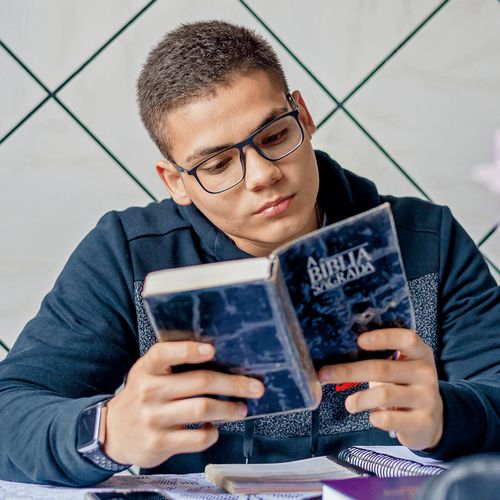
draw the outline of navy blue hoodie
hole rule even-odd
[[[135,361],[156,341],[140,298],[145,275],[153,270],[250,257],[240,250],[193,206],[179,207],[171,199],[147,206],[106,214],[75,250],[35,318],[27,324],[9,355],[0,365],[0,478],[19,481],[74,485],[91,485],[112,475],[81,456],[76,449],[76,424],[80,410],[113,394]],[[500,449],[500,291],[475,245],[446,208],[415,199],[379,195],[373,183],[344,170],[323,153],[317,152],[320,175],[319,203],[329,224],[389,201],[393,211],[417,323],[417,332],[434,351],[444,406],[444,432],[440,444],[428,454],[436,458],[450,458],[467,453]],[[367,413],[349,415],[344,408],[345,398],[359,387],[340,392],[333,386],[324,386],[322,404],[313,418],[309,411],[257,419],[254,424],[252,462],[284,461],[311,456],[311,442],[317,454],[332,454],[352,444],[396,444],[386,433],[371,427]],[[150,472],[180,473],[202,471],[207,463],[243,462],[244,422],[220,424],[220,439],[204,453],[177,455]]]

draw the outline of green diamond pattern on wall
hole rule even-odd
[[[463,0],[430,0],[391,5],[400,9],[408,9],[408,24],[393,29],[375,57],[358,65],[363,70],[353,71],[337,87],[318,60],[328,65],[329,48],[324,46],[313,47],[320,55],[316,60],[309,44],[308,50],[304,49],[308,42],[308,30],[325,29],[322,18],[338,11],[340,17],[347,12],[346,3],[311,0],[306,7],[314,12],[303,16],[312,21],[309,26],[300,16],[301,2],[277,0],[271,4],[262,0],[217,0],[214,17],[224,12],[228,21],[235,12],[248,21],[248,25],[265,35],[273,44],[282,59],[286,58],[285,70],[300,76],[313,94],[313,104],[320,113],[317,117],[318,136],[328,143],[333,136],[359,137],[379,168],[405,186],[407,192],[438,203],[448,204],[447,200],[436,194],[432,177],[423,178],[408,160],[409,154],[401,144],[380,132],[374,125],[379,117],[376,112],[366,112],[366,101],[380,102],[379,88],[383,87],[383,82],[395,82],[406,67],[445,92],[452,83],[447,80],[446,68],[459,72],[461,63],[468,72],[455,77],[465,82],[464,87],[475,85],[473,55],[464,54],[463,59],[452,67],[450,61],[442,58],[437,66],[425,67],[417,50],[420,43],[429,43],[446,37],[440,24],[446,21],[448,26],[458,25],[457,19],[466,17],[466,6]],[[74,87],[94,75],[93,70],[121,45],[126,46],[125,39],[146,32],[146,26],[157,13],[176,12],[181,23],[187,15],[191,3],[180,0],[152,0],[145,2],[131,0],[126,3],[132,14],[94,50],[65,78],[55,85],[37,71],[15,43],[1,32],[0,56],[17,66],[16,73],[31,80],[24,83],[30,96],[29,107],[8,118],[13,123],[3,123],[0,135],[0,144],[3,148],[48,106],[53,106],[107,157],[108,161],[138,189],[147,201],[159,198],[133,163],[138,163],[117,146],[105,127],[99,130],[74,95]],[[493,213],[490,220],[474,236],[496,277],[500,280],[500,258],[498,254],[500,231],[497,221],[500,214]],[[378,22],[383,37],[385,24],[380,19],[380,3],[368,5],[356,2],[358,11],[369,18],[359,20],[359,31],[371,23],[375,34]],[[490,11],[500,22],[500,5],[494,0],[478,0],[477,5],[478,16]],[[383,102],[380,107],[390,120],[399,99],[408,99],[402,82],[400,95]],[[206,4],[193,0],[191,9],[202,17],[211,14]],[[481,50],[500,53],[500,37],[494,34],[491,46],[485,45]],[[362,57],[352,47],[340,46],[336,50],[352,51],[352,60]],[[498,99],[498,89],[484,87],[491,99]],[[302,22],[305,26],[302,43],[296,32]],[[331,35],[322,35],[324,40],[337,40],[333,27]],[[428,102],[431,117],[437,103]],[[492,142],[490,137],[484,137],[485,148]],[[344,25],[356,21],[346,15]],[[358,144],[348,144],[344,147],[356,148]],[[429,99],[423,94],[414,99]],[[450,130],[456,127],[456,123],[449,123]],[[437,137],[434,149],[440,148]],[[454,170],[452,165],[447,167],[448,172]],[[402,71],[395,72],[397,64]],[[469,118],[474,125],[475,116]],[[388,6],[385,14],[391,14]],[[468,200],[464,199],[465,211]],[[348,65],[343,72],[348,73]]]

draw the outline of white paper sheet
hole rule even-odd
[[[108,489],[130,489],[134,490],[157,489],[173,500],[195,499],[200,500],[243,500],[244,496],[236,496],[228,494],[205,478],[205,474],[188,474],[184,475],[139,475],[135,476],[119,475],[113,477],[93,488],[75,488],[44,486],[4,481],[0,480],[0,500],[39,500],[43,499],[60,500],[83,500],[86,492]],[[252,500],[262,499],[267,500],[274,500],[287,498],[298,500],[311,498],[316,495],[309,493],[302,494],[298,493],[291,494],[270,494],[249,496],[245,497]]]

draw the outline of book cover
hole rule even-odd
[[[200,340],[212,343],[216,350],[214,361],[196,367],[256,377],[263,381],[266,389],[264,395],[258,400],[249,399],[245,401],[248,408],[247,417],[251,417],[316,407],[321,399],[321,388],[311,361],[296,316],[291,313],[292,306],[279,269],[272,269],[268,259],[264,259],[268,269],[261,277],[238,283],[228,283],[219,286],[162,294],[144,295],[145,303],[151,320],[160,340],[176,340],[187,339]],[[237,274],[240,260],[227,265],[219,264],[226,277]],[[199,273],[206,266],[196,266]]]
[[[287,462],[252,464],[208,464],[205,469],[205,474],[208,479],[233,494],[252,494],[278,492],[323,492],[324,498],[359,498],[363,499],[384,498],[384,491],[389,498],[412,498],[415,493],[426,478],[436,475],[437,467],[430,468],[425,465],[430,459],[419,457],[421,464],[402,458],[408,456],[408,450],[401,446],[386,446],[383,453],[372,452],[373,456],[370,461],[360,461],[356,464],[340,459],[343,453],[339,453],[339,458],[332,456],[323,456]],[[392,459],[392,467],[402,466],[406,477],[397,477],[385,478],[375,477],[370,464],[374,461],[382,465]],[[440,473],[446,472],[446,468],[440,468]],[[445,463],[440,462],[441,466],[446,467]],[[432,464],[439,461],[432,460]]]
[[[288,462],[257,464],[208,464],[205,469],[205,474],[208,479],[230,493],[240,495],[246,495],[263,493],[310,492],[321,493],[324,480],[358,477],[359,473],[329,457],[323,456]]]
[[[366,331],[390,327],[416,328],[393,219],[389,204],[385,203],[373,209],[322,229],[289,244],[276,252],[294,308],[306,340],[312,359],[317,367],[337,362],[375,357],[375,353],[361,351],[357,346],[357,336]],[[387,357],[392,353],[380,353],[380,356]]]
[[[214,361],[202,367],[253,376],[262,380],[266,388],[264,396],[258,400],[247,400],[249,417],[317,407],[322,392],[314,369],[328,363],[381,355],[387,357],[392,353],[360,353],[356,343],[357,335],[371,329],[386,327],[414,327],[413,316],[390,207],[387,203],[349,219],[320,229],[287,244],[268,257],[216,263],[154,272],[146,277],[143,295],[145,307],[159,340],[195,339],[213,343],[216,349]]]
[[[408,500],[416,498],[423,485],[431,479],[429,476],[414,476],[412,477],[384,478],[374,477],[361,477],[346,479],[324,481],[322,496],[323,500],[333,500],[342,499],[363,500],[367,499],[374,500],[385,500],[389,498],[393,500]]]

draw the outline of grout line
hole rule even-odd
[[[342,108],[347,115],[380,151],[396,168],[427,200],[432,201],[430,196],[425,191],[385,149],[379,143],[342,104],[311,71],[284,43],[277,35],[247,4],[244,0],[239,0],[240,4],[243,5],[282,47],[300,66],[331,98],[337,105],[337,108],[333,110],[330,114],[331,117],[338,108]],[[326,119],[322,119],[321,126],[325,123]]]
[[[478,248],[482,246],[496,231],[500,229],[500,221],[497,221],[485,234],[479,241],[477,244]]]
[[[150,192],[147,188],[100,140],[91,131],[55,94],[49,91],[48,95],[13,128],[4,136],[0,142],[1,144],[9,137],[51,98],[57,102],[80,126],[106,153],[113,160],[153,201],[157,201],[156,197]],[[9,49],[9,51],[20,65],[29,72],[29,68]],[[42,81],[37,80],[40,85],[44,88],[46,88]]]
[[[326,115],[325,115],[317,125],[315,130],[319,130],[333,115],[341,109],[344,109],[343,106],[337,105]]]
[[[498,275],[500,276],[500,268],[495,264],[489,258],[483,254],[483,257],[490,266],[491,268],[495,270]]]
[[[11,351],[10,350],[10,349],[2,340],[1,338],[0,341],[0,347],[1,347],[7,352]]]
[[[51,91],[38,77],[11,49],[0,39],[0,46],[20,65],[32,78],[34,80],[46,91],[50,98],[53,95]]]
[[[273,31],[248,5],[244,0],[238,0],[250,13],[271,35],[280,45],[295,61],[321,88],[335,103],[340,104],[338,100],[331,92],[314,74],[286,45]]]
[[[63,110],[67,112],[80,127],[103,149],[111,159],[113,159],[118,166],[153,200],[154,201],[158,201],[156,198],[140,180],[117,158],[107,147],[77,116],[60,100],[58,96],[53,96],[54,100],[61,106]]]
[[[158,0],[151,0],[128,21],[110,38],[100,47],[83,63],[53,91],[54,96],[73,79],[77,75],[86,67],[97,57],[117,38],[128,28],[147,10]]]
[[[250,12],[283,48],[337,105],[331,112],[322,119],[317,128],[319,128],[339,110],[343,109],[347,115],[405,178],[426,198],[431,201],[430,197],[418,184],[361,124],[343,105],[349,99],[370,79],[450,1],[445,0],[432,12],[389,54],[340,102],[312,72],[285,44],[257,14],[248,5],[244,0],[239,0],[242,5]],[[123,26],[53,91],[52,91],[28,68],[1,39],[0,44],[47,93],[48,95],[0,140],[0,145],[20,127],[52,97],[80,126],[125,172],[150,197],[156,201],[155,197],[142,183],[79,119],[64,103],[57,98],[56,94],[97,57],[147,10],[158,0],[151,0]],[[498,226],[498,223],[478,242],[478,248],[494,233]],[[491,264],[498,273],[497,266]]]
[[[394,49],[377,65],[339,102],[317,125],[317,130],[325,123],[356,93],[389,61],[433,18],[450,0],[445,0],[435,9]]]
[[[52,96],[48,95],[37,105],[23,118],[8,132],[0,139],[0,145],[6,140],[19,128],[41,108],[51,97]]]
[[[152,200],[157,201],[156,197],[150,192],[147,188],[96,136],[91,132],[89,128],[82,123],[75,114],[60,101],[56,95],[57,93],[99,55],[119,36],[148,9],[158,0],[151,0],[139,11],[94,53],[62,83],[57,87],[55,91],[51,91],[31,69],[0,39],[0,45],[47,93],[47,96],[39,103],[9,131],[0,139],[0,145],[4,143],[10,136],[14,134],[17,130],[52,98],[56,101],[107,154]]]
[[[347,108],[343,108],[343,110],[349,117],[360,129],[368,138],[380,151],[393,165],[427,200],[432,202],[432,199],[427,193],[406,171],[386,150],[367,130],[349,111]]]
[[[365,84],[390,60],[433,18],[450,0],[445,0],[437,7],[393,50],[358,83],[351,91],[339,104],[343,105]]]
[[[48,96],[44,99],[36,106],[8,132],[4,135],[0,141],[0,145],[14,133],[19,128],[37,111],[48,101],[48,98],[53,97],[91,62],[134,22],[148,9],[158,0],[151,0],[139,11],[95,52],[82,64],[63,82],[52,92],[41,80],[15,53],[0,39],[0,45],[26,72],[47,92]]]

